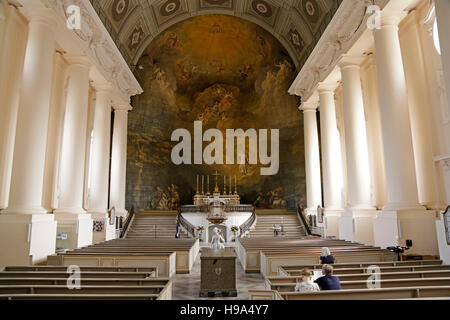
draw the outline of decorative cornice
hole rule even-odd
[[[307,100],[314,92],[319,82],[324,80],[335,67],[338,62],[339,57],[350,49],[360,36],[367,28],[365,23],[369,17],[366,13],[369,5],[378,5],[382,10],[390,0],[344,0],[316,46],[303,67],[289,90],[289,94],[301,96],[303,100]]]
[[[65,21],[67,20],[67,8],[72,5],[80,7],[82,26],[81,30],[68,30],[68,32],[73,32],[84,46],[87,56],[92,59],[99,70],[107,80],[112,81],[113,85],[118,89],[124,98],[128,100],[132,96],[142,93],[143,91],[141,87],[128,66],[97,14],[88,0],[48,0],[44,1]]]

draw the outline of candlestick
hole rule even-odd
[[[210,193],[210,178],[209,180],[210,176],[208,174],[207,179],[207,195],[211,194]]]
[[[229,181],[230,182],[229,187],[229,194],[232,195],[232,176],[228,177],[230,178]]]
[[[224,174],[224,195],[226,195],[227,194],[226,189],[226,177]]]
[[[196,189],[196,193],[198,196],[199,192],[199,175],[197,174]]]
[[[202,174],[202,195],[204,195],[204,177]]]
[[[238,194],[237,189],[237,179],[235,174],[235,192],[233,192],[237,195]]]

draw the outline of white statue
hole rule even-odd
[[[211,248],[216,250],[223,249],[225,248],[225,244],[224,246],[225,241],[223,237],[222,237],[218,228],[217,227],[213,229],[213,235],[211,241]]]

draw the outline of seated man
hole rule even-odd
[[[340,281],[338,277],[332,275],[333,271],[333,267],[330,265],[325,264],[324,266],[323,264],[322,272],[323,276],[319,278],[315,281],[319,286],[321,290],[341,290]]]

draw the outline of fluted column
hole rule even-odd
[[[439,32],[440,45],[442,62],[443,66],[443,70],[447,95],[447,100],[449,111],[450,109],[450,41],[448,33],[448,30],[450,30],[450,2],[443,0],[438,0],[433,2],[435,2],[437,22],[438,26]]]
[[[318,88],[320,101],[320,120],[322,161],[323,179],[324,207],[326,211],[342,210],[343,171],[341,157],[341,148],[338,129],[337,127],[336,110],[334,95],[334,91],[337,87],[337,83],[330,84],[326,83],[321,83]]]
[[[89,213],[107,213],[108,208],[108,193],[109,169],[111,122],[111,85],[108,84],[104,85],[96,85],[96,98],[94,115],[93,138],[90,173],[91,177],[91,184],[89,190]]]
[[[319,149],[318,129],[317,124],[317,110],[318,103],[313,102],[311,103],[307,102],[302,104],[301,110],[303,110],[304,126],[305,154],[306,183],[307,193],[307,214],[317,214],[317,206],[322,205],[321,186],[320,158]]]
[[[387,183],[388,195],[388,203],[383,210],[424,209],[418,203],[418,196],[412,139],[406,82],[398,32],[399,15],[393,15],[383,14],[381,21],[381,29],[374,31],[379,89],[380,109],[382,124]]]
[[[0,265],[9,265],[16,264],[26,265],[45,261],[47,255],[55,253],[56,223],[52,215],[48,215],[46,211],[42,206],[42,199],[45,157],[50,103],[51,87],[55,45],[54,31],[57,27],[57,23],[53,16],[52,10],[35,8],[31,10],[22,9],[29,20],[27,44],[23,68],[23,76],[21,80],[20,98],[18,112],[10,191],[8,208],[0,216]]]
[[[76,213],[74,214],[86,213],[83,207],[84,189],[84,180],[87,124],[88,113],[89,81],[89,73],[90,65],[88,60],[82,56],[68,56],[69,66],[69,79],[67,91],[67,99],[64,123],[60,178],[60,190],[59,207],[56,212],[61,213]]]
[[[0,31],[0,37],[4,37],[0,45],[0,68],[1,72],[0,83],[0,185],[0,209],[7,208],[8,202],[12,168],[17,115],[19,106],[20,88],[21,83],[25,51],[27,40],[26,34],[27,26],[17,9],[11,5],[5,6],[5,21],[3,21],[3,30]]]
[[[27,46],[24,63],[19,108],[18,112],[14,153],[9,202],[7,213],[32,213],[48,213],[42,206],[42,201],[44,170],[50,101],[55,44],[54,31],[56,23],[48,14],[47,9],[37,9],[29,12],[29,26]]]
[[[70,65],[68,70],[69,74],[67,93],[66,109],[64,119],[64,126],[59,180],[60,190],[58,209],[54,211],[55,217],[58,222],[58,227],[64,227],[64,233],[68,234],[68,241],[61,244],[57,243],[57,247],[62,246],[67,249],[72,249],[81,247],[92,244],[92,221],[91,216],[87,214],[83,206],[84,192],[84,183],[86,159],[86,141],[88,114],[89,98],[89,76],[90,64],[88,59],[84,56],[68,56],[67,59]]]
[[[341,61],[340,65],[342,77],[344,112],[345,136],[347,169],[348,189],[348,202],[350,210],[355,210],[374,209],[371,205],[370,174],[366,126],[360,72],[360,66],[361,58],[357,57],[344,57]]]
[[[128,213],[125,209],[126,172],[127,156],[127,139],[128,117],[128,112],[133,109],[128,105],[124,105],[122,106],[114,106],[115,112],[113,134],[112,150],[111,173],[110,198],[110,207],[115,207],[118,216],[124,216]]]

